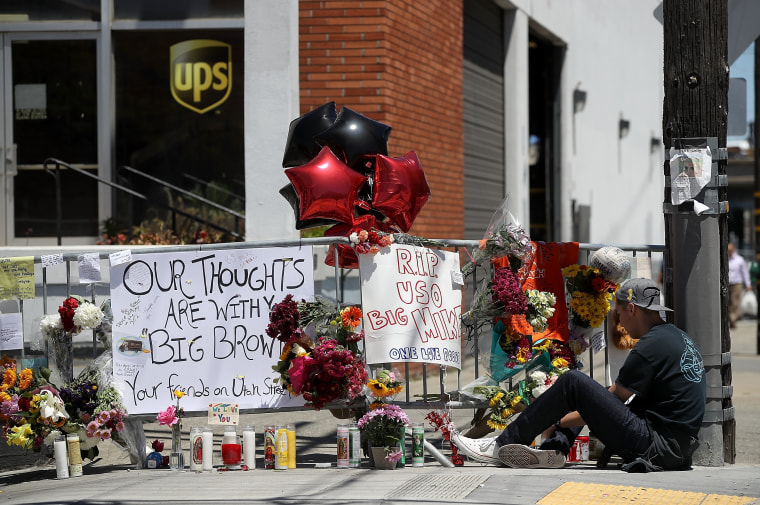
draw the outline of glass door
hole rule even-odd
[[[70,165],[97,175],[98,171],[98,113],[97,40],[93,34],[5,33],[2,37],[2,166],[0,182],[4,188],[0,202],[4,211],[0,240],[1,245],[43,245],[56,243],[58,208],[56,200],[56,178],[44,170],[44,161],[49,158],[56,158]],[[63,243],[91,243],[99,233],[98,182],[76,171],[63,169],[60,174]]]

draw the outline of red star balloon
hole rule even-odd
[[[328,147],[324,147],[314,159],[303,165],[284,170],[286,175],[296,191],[299,201],[299,219],[303,221],[314,219],[330,219],[342,222],[353,222],[354,212],[354,205],[358,197],[358,192],[362,185],[367,182],[367,178],[353,170],[337,158]]]
[[[292,184],[288,184],[278,191],[288,202],[293,210],[296,224],[295,227],[298,230],[321,226],[338,224],[337,221],[329,219],[314,219],[302,220],[300,217],[300,204],[298,196]]]
[[[372,207],[386,215],[392,222],[396,223],[403,232],[408,232],[418,214],[431,197],[430,189],[418,157],[414,151],[410,151],[405,156],[398,158],[392,158],[378,154],[375,166],[375,176],[372,203]]]

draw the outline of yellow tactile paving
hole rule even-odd
[[[753,501],[756,497],[711,494],[638,487],[586,483],[566,482],[539,501],[537,505],[610,505],[625,504],[648,505],[743,505]]]

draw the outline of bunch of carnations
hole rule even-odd
[[[357,254],[376,254],[380,252],[383,247],[387,247],[394,243],[394,235],[374,230],[360,230],[350,234],[349,239],[353,246]]]

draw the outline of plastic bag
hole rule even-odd
[[[746,316],[756,317],[758,310],[758,303],[757,298],[753,290],[749,290],[744,293],[741,304],[742,313]]]

